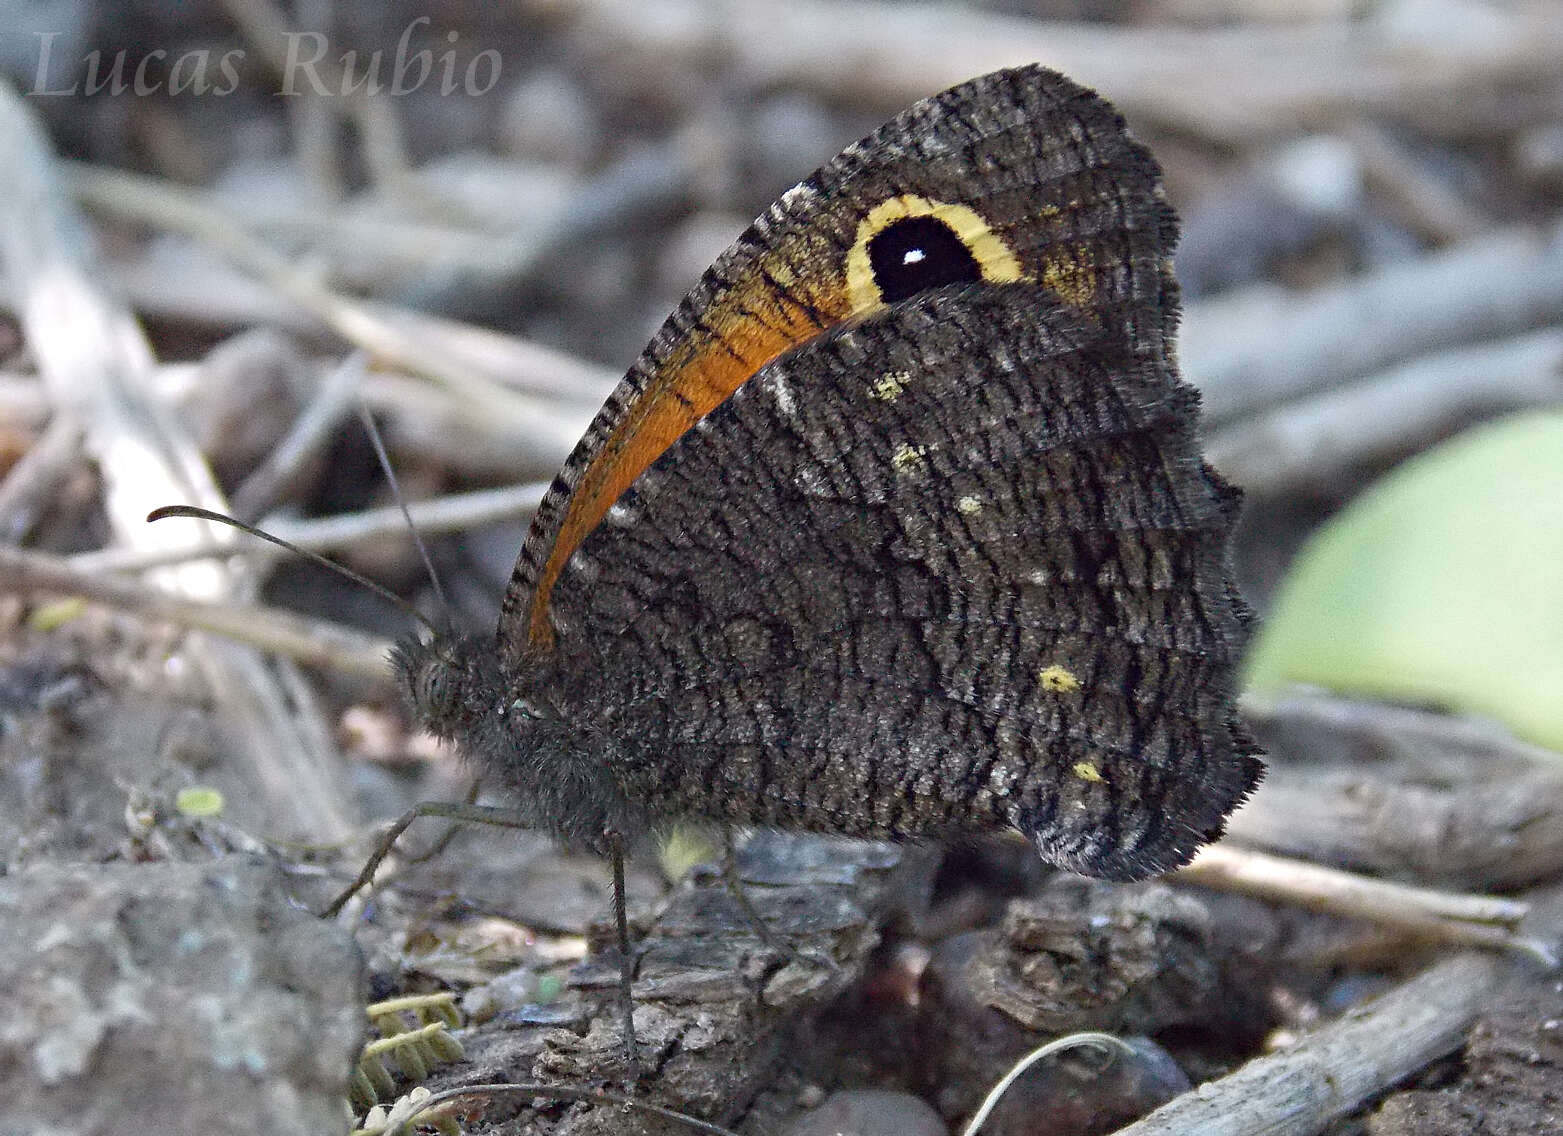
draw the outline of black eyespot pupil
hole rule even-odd
[[[955,283],[981,280],[981,268],[970,250],[947,224],[931,216],[917,216],[894,221],[874,235],[868,242],[868,254],[875,281],[886,304],[898,302],[925,290]]]

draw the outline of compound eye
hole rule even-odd
[[[416,675],[413,685],[414,702],[435,715],[447,710],[454,693],[454,686],[448,666],[440,660],[436,659],[426,664]]]

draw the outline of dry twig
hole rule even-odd
[[[421,534],[462,532],[487,524],[524,518],[533,513],[547,489],[548,483],[526,483],[407,503],[414,527]],[[266,522],[266,531],[307,551],[325,553],[366,543],[407,538],[407,522],[398,506],[388,506],[354,513],[302,520],[282,517]],[[85,573],[134,571],[192,560],[235,555],[233,548],[208,546],[158,552],[142,552],[134,550],[105,550],[75,555],[67,561],[74,570]],[[272,556],[287,554],[259,545],[245,553]]]
[[[1438,349],[1510,335],[1563,320],[1563,226],[1541,235],[1525,230],[1497,232],[1414,261],[1295,296],[1268,285],[1190,306],[1184,322],[1179,351],[1187,375],[1202,390],[1207,423],[1213,426],[1295,399],[1335,388],[1348,381]]]
[[[1210,461],[1249,494],[1261,497],[1334,490],[1351,483],[1362,469],[1383,465],[1433,443],[1477,421],[1523,407],[1553,405],[1563,398],[1563,330],[1546,330],[1499,341],[1458,348],[1420,358],[1338,390],[1326,391],[1223,426],[1209,435],[1206,451]]]
[[[1174,879],[1333,915],[1369,921],[1399,930],[1419,938],[1461,945],[1526,951],[1553,963],[1547,950],[1512,933],[1528,912],[1528,905],[1496,897],[1455,894],[1397,884],[1303,862],[1267,855],[1224,844],[1204,848],[1191,864],[1175,873]]]
[[[351,115],[362,142],[369,167],[383,188],[394,194],[407,192],[413,181],[410,161],[392,100],[371,96],[359,86],[349,82],[327,53],[312,66],[329,92],[322,95],[307,82],[291,93],[303,95],[308,103],[324,104],[313,111],[322,119],[327,109],[342,105]],[[278,75],[289,78],[289,46],[302,33],[291,26],[286,15],[269,0],[218,0],[221,5]],[[314,167],[326,175],[322,180],[327,188],[337,180],[329,172],[335,164],[326,165],[318,147],[314,147]]]
[[[77,596],[144,618],[164,621],[193,630],[208,631],[238,643],[307,665],[380,681],[390,678],[386,658],[390,644],[339,625],[273,609],[237,606],[230,602],[209,603],[184,598],[95,571],[82,571],[60,557],[0,546],[0,567],[10,591],[39,592],[65,596]]]
[[[268,286],[308,311],[342,337],[379,360],[391,362],[444,383],[485,413],[511,421],[514,430],[529,437],[533,446],[550,452],[566,450],[578,435],[580,416],[557,410],[555,405],[502,387],[460,359],[453,360],[421,336],[367,306],[324,287],[242,229],[237,223],[196,196],[147,179],[101,171],[88,171],[75,179],[76,194],[94,207],[191,235],[263,280]]]
[[[72,415],[62,413],[53,418],[43,432],[0,481],[0,543],[20,543],[42,513],[46,512],[59,486],[79,467],[83,457],[83,439],[81,425]]]
[[[329,441],[341,420],[351,410],[365,369],[365,360],[361,354],[353,354],[330,371],[321,383],[310,402],[295,419],[287,433],[270,452],[263,463],[248,476],[233,494],[233,516],[253,522],[282,497],[289,485]]]
[[[1126,1136],[1311,1136],[1410,1074],[1460,1046],[1466,1032],[1496,993],[1505,967],[1492,955],[1465,953],[1447,959],[1390,992],[1317,1029],[1286,1051],[1251,1061],[1232,1074],[1185,1093],[1117,1134]]]
[[[1245,700],[1245,717],[1259,729],[1274,759],[1263,788],[1229,821],[1233,839],[1286,856],[1445,887],[1499,889],[1527,885],[1555,876],[1563,866],[1563,769],[1555,752],[1518,740],[1494,723],[1381,703],[1315,695],[1293,695],[1279,701]]]
[[[830,3],[802,0],[780,6],[756,0],[728,0],[715,19],[707,9],[667,0],[533,0],[525,7],[571,25],[583,50],[612,57],[615,68],[649,91],[665,91],[670,77],[709,71],[715,61],[756,87],[796,86],[879,107],[898,107],[940,88],[1001,67],[1042,61],[1103,92],[1131,116],[1224,142],[1247,142],[1374,110],[1437,123],[1460,119],[1468,92],[1501,84],[1546,83],[1556,76],[1556,61],[1563,52],[1563,29],[1549,0],[1508,4],[1481,36],[1414,34],[1390,21],[1346,20],[1263,27],[1243,25],[1196,29],[1120,27],[1023,19],[951,4]]]

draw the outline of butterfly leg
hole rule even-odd
[[[335,917],[353,896],[371,883],[376,872],[403,832],[419,817],[436,816],[456,821],[528,829],[535,828],[535,820],[505,808],[477,805],[469,802],[422,802],[410,809],[389,826],[354,881],[320,913],[323,918]],[[613,877],[613,903],[621,965],[619,988],[625,1043],[625,1054],[629,1081],[636,1081],[641,1073],[633,1021],[633,979],[634,961],[628,930],[625,878],[625,849],[623,835],[612,829],[603,832],[609,850]],[[448,832],[441,840],[440,845],[450,837]]]
[[[632,1083],[640,1077],[640,1070],[633,1019],[633,983],[634,959],[629,938],[626,897],[624,843],[622,834],[609,828],[604,834],[610,851],[613,879],[613,904],[621,963],[619,987],[620,1002],[623,1024],[627,1078]]]
[[[742,883],[737,861],[737,853],[733,827],[725,824],[722,828],[723,846],[722,873],[725,885],[745,919],[765,946],[783,955],[791,961],[806,966],[824,965],[831,970],[837,969],[837,962],[825,952],[799,950],[789,942],[782,942],[771,930],[751,901]]]
[[[416,804],[389,826],[354,881],[321,912],[321,918],[335,917],[353,896],[372,882],[376,872],[403,832],[419,817],[436,816],[462,822],[487,824],[513,828],[535,828],[535,822],[512,810],[494,806],[482,806],[467,802],[433,802]]]
[[[753,906],[742,884],[737,862],[737,853],[732,826],[725,824],[722,828],[723,850],[721,870],[726,887],[744,917],[763,944],[773,950],[795,956],[796,952],[776,939],[757,910]]]
[[[404,863],[409,866],[422,864],[437,858],[448,848],[460,830],[460,821],[455,821],[446,826],[443,833],[424,851],[405,858]],[[474,805],[482,788],[482,781],[474,779],[463,801],[467,805]]]

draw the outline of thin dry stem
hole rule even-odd
[[[47,511],[56,492],[80,466],[83,459],[83,432],[80,422],[72,415],[63,413],[55,416],[37,439],[0,481],[0,543],[20,543],[40,516]]]
[[[145,619],[153,619],[215,634],[300,663],[381,681],[390,678],[386,658],[390,644],[337,625],[277,610],[184,599],[133,581],[124,581],[97,571],[85,572],[56,556],[0,546],[0,569],[10,590],[81,597]]]
[[[1563,396],[1563,330],[1547,330],[1494,342],[1465,346],[1419,358],[1346,387],[1305,398],[1215,430],[1206,441],[1209,461],[1255,497],[1332,490],[1350,483],[1363,469],[1383,465],[1441,439],[1474,422],[1525,407],[1555,405]]]
[[[1188,307],[1180,341],[1180,356],[1187,376],[1201,389],[1206,420],[1212,427],[1292,400],[1341,387],[1354,379],[1444,349],[1527,331],[1563,319],[1563,225],[1541,234],[1522,229],[1493,232],[1459,246],[1301,294],[1289,294],[1267,284]]]
[[[297,416],[286,434],[270,452],[264,462],[249,475],[232,496],[234,515],[245,520],[257,519],[286,493],[287,489],[320,451],[328,445],[336,428],[344,416],[350,412],[365,372],[365,358],[356,352],[330,371],[310,401]]]
[[[548,483],[530,483],[452,495],[408,504],[415,529],[423,535],[462,532],[488,524],[523,519],[531,515],[547,490]],[[407,522],[397,506],[387,506],[353,513],[303,520],[279,517],[266,523],[267,532],[309,551],[325,553],[363,544],[407,538]],[[202,558],[235,555],[235,549],[211,546],[152,553],[110,550],[79,554],[68,559],[73,569],[83,572],[126,572]],[[257,543],[244,554],[274,557],[287,554]]]
[[[364,146],[367,163],[378,183],[391,194],[407,193],[413,182],[411,165],[392,99],[373,97],[356,84],[349,83],[328,52],[311,66],[329,93],[321,95],[311,83],[300,83],[294,94],[304,95],[307,102],[324,104],[314,112],[321,115],[340,106],[349,113]],[[221,6],[278,75],[289,79],[289,46],[299,33],[282,11],[268,0],[218,0]],[[329,174],[325,184],[332,185],[337,179]],[[315,29],[316,34],[325,34],[324,29]]]
[[[502,416],[536,445],[551,452],[567,450],[579,433],[579,415],[559,412],[553,404],[503,388],[475,370],[453,360],[419,336],[368,307],[317,282],[198,196],[149,179],[99,170],[78,170],[73,185],[78,196],[92,207],[183,233],[203,242],[249,272],[371,356],[445,383],[486,414]]]
[[[1528,905],[1499,897],[1454,894],[1400,884],[1221,844],[1204,848],[1191,864],[1175,873],[1174,879],[1333,915],[1365,920],[1402,930],[1417,937],[1459,945],[1538,952],[1538,946],[1512,933],[1528,912]]]
[[[614,62],[623,83],[637,83],[649,94],[674,94],[684,75],[721,66],[759,87],[795,86],[888,109],[978,74],[1040,60],[1103,92],[1135,121],[1153,121],[1215,141],[1243,144],[1374,110],[1437,126],[1461,123],[1469,91],[1501,84],[1548,83],[1563,52],[1563,27],[1550,0],[1507,4],[1481,35],[1410,33],[1404,25],[1338,19],[1286,26],[1130,27],[1044,21],[937,3],[915,5],[807,0],[778,5],[759,0],[724,3],[719,20],[676,0],[530,0],[526,8],[572,26],[578,39]]]

